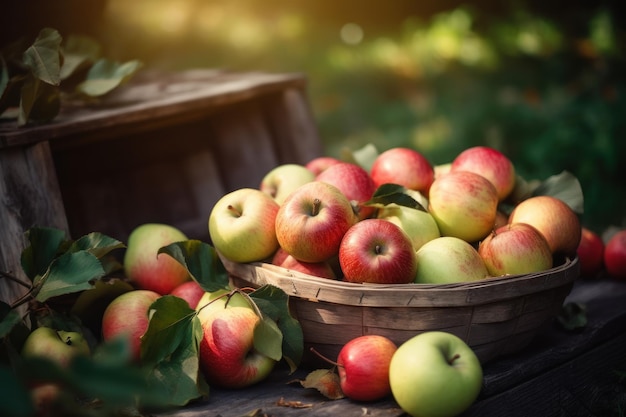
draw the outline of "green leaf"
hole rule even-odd
[[[38,280],[34,280],[35,290],[35,297],[38,301],[43,302],[52,297],[73,293],[89,289],[93,287],[92,281],[103,276],[105,272],[99,260],[92,254],[86,251],[81,251],[73,253],[69,252],[62,255],[51,263],[47,272]]]
[[[408,190],[403,186],[396,184],[389,183],[387,184],[383,184],[377,188],[370,200],[363,204],[370,206],[379,206],[379,207],[394,203],[399,205],[421,210],[426,212],[426,209],[416,200],[407,193]]]
[[[78,240],[74,241],[68,250],[70,252],[76,252],[84,250],[94,255],[99,259],[103,257],[113,250],[126,247],[123,243],[118,240],[97,232],[93,232],[79,238]]]
[[[60,91],[58,86],[48,84],[33,76],[27,76],[22,85],[20,95],[20,107],[18,117],[18,125],[23,126],[31,122],[38,123],[44,123],[53,120],[58,114],[60,110]]]
[[[274,321],[282,334],[282,353],[283,357],[289,365],[292,373],[300,363],[303,354],[304,346],[302,329],[299,322],[291,315],[288,303],[288,296],[282,289],[272,285],[265,285],[249,294],[264,315],[268,317]]]
[[[13,371],[3,366],[0,366],[0,388],[3,398],[8,400],[0,401],[0,415],[18,417],[29,417],[35,415],[34,405],[29,391],[21,382]]]
[[[559,174],[551,176],[545,180],[534,190],[533,195],[549,195],[560,199],[570,206],[575,213],[582,214],[584,211],[584,198],[582,188],[576,176],[567,171],[564,171]]]
[[[40,32],[36,40],[23,54],[23,61],[26,66],[30,68],[35,78],[47,84],[57,87],[60,83],[61,56],[60,47],[62,39],[60,34],[56,30],[49,28],[43,28]]]
[[[263,319],[258,322],[254,330],[254,338],[253,336],[255,350],[272,359],[278,361],[282,359],[282,345],[283,337],[281,331],[274,320],[273,320],[264,315]]]
[[[560,312],[557,317],[558,323],[566,330],[572,331],[584,329],[588,323],[585,304],[569,302],[563,305]]]
[[[78,91],[88,96],[95,97],[105,95],[127,81],[140,69],[142,65],[140,61],[134,60],[123,63],[112,62],[106,59],[99,59],[90,69],[87,75],[87,79],[77,86]]]
[[[101,55],[101,47],[97,41],[90,37],[75,35],[70,35],[66,40],[62,48],[63,58],[63,63],[61,67],[60,76],[61,80],[65,80],[81,69],[86,67],[96,62]]]
[[[7,304],[1,301],[0,302],[0,339],[4,338],[5,336],[9,335],[15,326],[21,323],[21,319],[20,315],[18,311],[13,309]]]
[[[59,247],[66,241],[66,233],[58,229],[46,227],[33,227],[26,232],[26,237],[30,244],[23,250],[21,257],[21,266],[28,277],[32,280],[36,277],[44,274],[53,260],[59,255]]]
[[[176,242],[159,249],[158,254],[165,253],[171,256],[186,268],[192,278],[207,292],[213,292],[220,289],[229,288],[229,282],[228,275],[215,249],[210,245],[199,240],[188,240],[181,242]]]
[[[0,56],[0,98],[2,97],[4,93],[7,88],[9,81],[10,78],[9,75],[8,67],[4,58],[1,53]]]
[[[190,308],[186,302],[178,297],[166,295],[160,298],[152,304],[151,309],[152,313],[147,331],[142,338],[141,349],[141,358],[143,363],[152,367],[150,378],[150,384],[168,396],[167,404],[182,406],[192,400],[207,394],[207,385],[200,371],[199,356],[199,345],[203,335],[201,326],[194,310]]]

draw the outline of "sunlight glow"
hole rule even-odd
[[[340,31],[340,37],[343,42],[350,45],[355,45],[360,44],[364,37],[364,32],[362,28],[358,24],[352,23],[348,23],[343,25]]]

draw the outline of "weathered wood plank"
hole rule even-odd
[[[24,232],[34,226],[43,226],[54,227],[68,231],[68,226],[57,179],[55,175],[49,145],[45,142],[30,146],[7,149],[0,151],[0,271],[7,272],[23,279],[27,279],[21,269],[20,260],[21,253],[26,244]],[[0,283],[0,300],[10,303],[26,292],[23,287],[3,279]]]

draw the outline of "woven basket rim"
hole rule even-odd
[[[448,284],[390,284],[352,283],[327,279],[310,275],[287,269],[263,262],[241,264],[230,261],[222,256],[222,262],[230,275],[253,287],[258,287],[269,284],[281,288],[291,297],[296,297],[310,300],[358,306],[385,307],[427,307],[468,306],[500,301],[545,291],[555,288],[572,284],[579,274],[579,262],[577,257],[564,259],[562,263],[550,269],[531,274],[487,278],[483,280]]]

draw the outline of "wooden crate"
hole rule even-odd
[[[0,271],[7,271],[21,276],[19,258],[24,246],[24,232],[34,225],[62,228],[75,238],[95,230],[124,241],[133,228],[144,222],[164,222],[180,228],[191,238],[208,240],[207,219],[213,204],[225,193],[241,187],[258,187],[262,176],[274,166],[284,163],[303,163],[324,153],[307,99],[306,78],[300,74],[238,73],[210,70],[196,70],[169,74],[144,73],[100,103],[91,106],[67,104],[53,123],[20,129],[13,123],[0,123]],[[0,300],[11,301],[24,290],[0,280]]]

